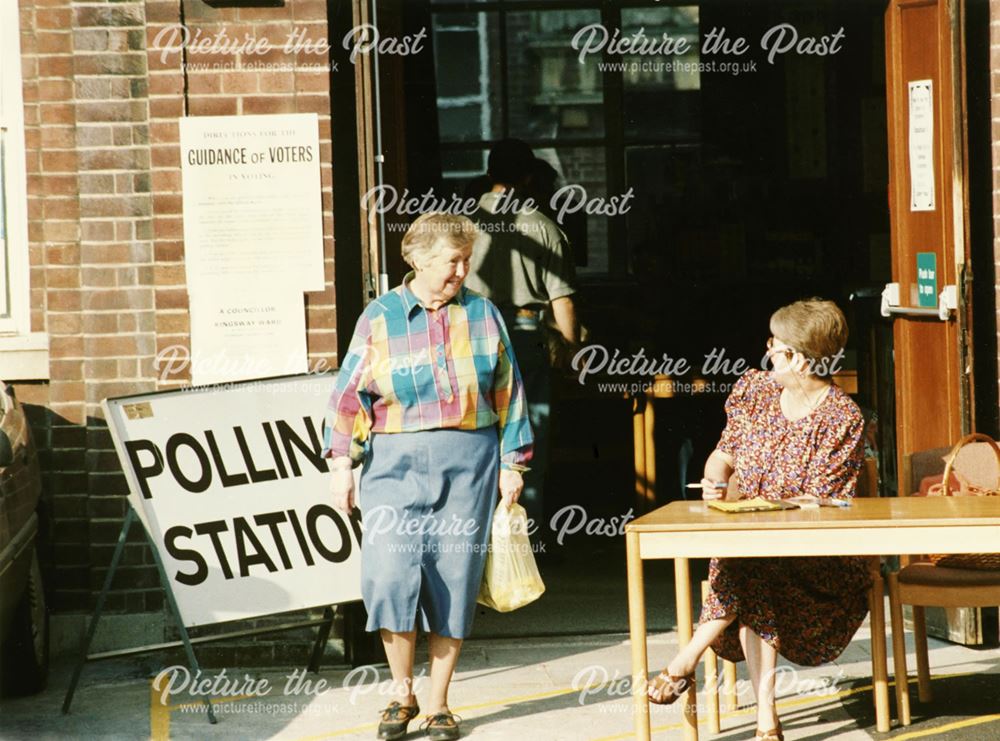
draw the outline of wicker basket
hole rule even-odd
[[[946,464],[940,492],[942,496],[968,495],[977,496],[1000,496],[1000,446],[989,436],[979,433],[974,433],[962,438],[945,457]],[[997,469],[997,478],[994,488],[990,489],[975,486],[967,487],[963,486],[964,491],[956,493],[949,486],[952,476],[955,461],[961,449],[966,445],[975,441],[986,443],[991,447],[996,457]],[[937,565],[944,567],[983,570],[1000,570],[1000,553],[982,554],[928,555],[929,560]]]

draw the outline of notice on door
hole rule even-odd
[[[909,166],[911,197],[911,211],[935,211],[935,181],[933,151],[933,96],[931,80],[909,81],[909,128],[908,132]]]

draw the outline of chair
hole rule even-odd
[[[913,628],[916,651],[919,699],[923,704],[932,700],[925,615],[924,608],[929,606],[950,607],[987,607],[1000,605],[1000,570],[984,570],[939,566],[927,560],[918,560],[904,565],[898,572],[890,573],[888,577],[897,709],[901,726],[911,725],[908,678],[902,605],[911,605],[913,609]],[[966,477],[972,484],[988,489],[1000,486],[1000,446],[986,435],[974,434],[961,439],[945,458],[943,482],[947,487],[952,469]],[[993,471],[984,471],[982,454],[993,449]]]
[[[884,596],[880,557],[874,556],[869,559],[869,568],[873,579],[868,595],[872,641],[871,646],[873,686],[873,698],[879,732],[888,732],[890,724],[889,711],[887,700],[887,659],[884,640],[885,630]],[[705,688],[708,714],[711,733],[721,733],[718,685],[717,657],[709,648],[705,653]],[[866,457],[858,480],[857,497],[878,496],[878,473],[877,458]],[[728,710],[735,710],[737,706],[736,689],[736,667],[732,662],[724,661],[722,665]],[[732,476],[726,499],[738,499],[734,475]],[[702,601],[706,599],[709,586],[707,580],[702,582]]]

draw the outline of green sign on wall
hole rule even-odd
[[[930,252],[922,252],[916,255],[917,267],[918,306],[933,308],[937,306],[938,291],[937,286],[936,253]]]

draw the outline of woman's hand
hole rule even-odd
[[[508,510],[512,505],[516,503],[523,489],[524,484],[521,472],[505,469],[501,469],[499,477],[499,490],[505,506]]]
[[[727,484],[724,482],[717,482],[704,478],[700,481],[702,488],[702,496],[703,500],[710,501],[719,500],[724,498],[727,490]]]
[[[354,475],[349,463],[346,467],[341,463],[335,462],[331,474],[330,491],[334,508],[349,516],[354,508],[355,503]]]

